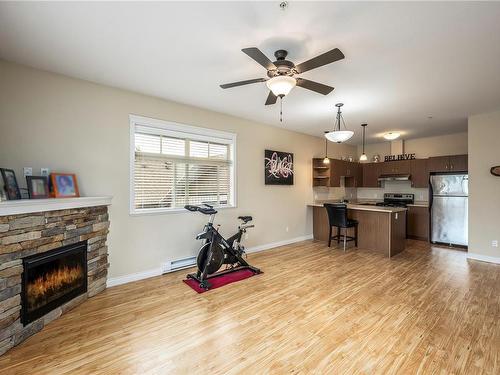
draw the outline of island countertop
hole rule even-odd
[[[351,210],[358,210],[378,212],[394,213],[399,212],[403,212],[407,210],[407,208],[401,207],[392,207],[378,206],[371,204],[363,204],[347,203],[347,208]],[[307,206],[312,207],[324,207],[324,203],[341,203],[339,202],[331,202],[325,201],[327,202],[316,202],[308,204]]]
[[[349,218],[354,219],[358,221],[358,247],[382,253],[384,256],[391,257],[405,250],[406,241],[406,208],[394,207],[375,206],[373,202],[368,205],[347,203],[348,213]],[[341,203],[338,201],[330,201],[317,201],[307,205],[313,209],[313,236],[315,240],[328,242],[328,239],[331,234],[327,213],[323,203]],[[354,236],[354,227],[347,229],[347,235]],[[340,233],[344,234],[345,228]]]

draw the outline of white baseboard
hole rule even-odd
[[[313,235],[311,234],[307,235],[290,239],[280,241],[272,243],[261,245],[246,248],[246,252],[249,253],[253,253],[270,249],[277,247],[288,245],[294,243],[312,239]]]
[[[149,278],[162,275],[163,274],[161,267],[156,268],[145,271],[122,276],[107,279],[107,288],[111,287],[124,284],[131,282]],[[246,253],[253,253],[270,249],[294,243],[312,239],[313,234],[303,236],[285,240],[267,244],[251,247],[246,249]]]
[[[107,287],[111,287],[131,282],[149,278],[162,275],[162,271],[161,267],[141,272],[131,274],[112,278],[107,279]]]
[[[468,253],[467,258],[470,259],[475,260],[492,263],[500,264],[500,257],[496,257],[488,256],[480,254],[474,253]]]

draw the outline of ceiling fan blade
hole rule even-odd
[[[330,86],[326,85],[316,82],[301,78],[296,78],[297,82],[296,85],[303,88],[319,93],[325,95],[327,95],[334,90],[334,88]]]
[[[245,48],[241,50],[250,57],[268,70],[275,70],[277,69],[273,62],[266,57],[259,49],[255,47],[250,47],[252,48]]]
[[[295,67],[298,73],[302,73],[334,62],[345,58],[344,54],[337,48],[336,48],[313,58],[300,64]]]
[[[275,104],[277,100],[277,96],[274,95],[272,91],[269,91],[269,94],[265,103],[265,105],[270,105]]]
[[[221,88],[225,89],[240,86],[255,83],[261,82],[265,82],[267,80],[264,78],[259,78],[257,79],[253,79],[249,80],[241,81],[225,84],[220,85]]]

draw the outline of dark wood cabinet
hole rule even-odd
[[[313,161],[313,187],[322,186],[330,186],[330,165],[324,163],[323,159],[315,158]]]
[[[429,240],[429,211],[428,207],[414,206],[408,206],[407,217],[407,237],[409,238],[427,241]]]
[[[468,155],[451,155],[453,156],[448,156],[432,157],[428,159],[429,161],[428,168],[429,166],[429,172],[467,172],[468,168]]]
[[[346,166],[344,161],[336,159],[330,159],[330,185],[328,186],[335,187],[340,187],[341,179],[341,177],[345,175],[346,171]]]
[[[396,161],[384,162],[382,164],[381,170],[381,174],[409,174],[410,172],[410,161],[408,160],[404,160],[400,161]]]
[[[450,169],[451,171],[464,172],[468,171],[468,155],[455,155],[449,157]]]
[[[346,163],[345,172],[346,170],[345,179],[345,187],[362,187],[363,185],[363,177],[362,168],[361,164],[354,162],[344,162]]]
[[[381,163],[365,163],[367,164],[362,164],[362,173],[363,179],[362,186],[365,187],[376,188],[380,187],[380,185],[378,179],[380,175],[380,169]]]
[[[412,187],[417,188],[428,188],[429,184],[429,180],[428,159],[414,159],[410,161],[410,176]]]

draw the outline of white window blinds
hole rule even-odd
[[[196,204],[207,203],[217,206],[233,206],[233,154],[234,140],[207,136],[193,133],[166,130],[141,125],[135,127],[133,135],[134,152],[133,181],[133,211],[161,209],[165,210],[182,208],[187,204]]]

